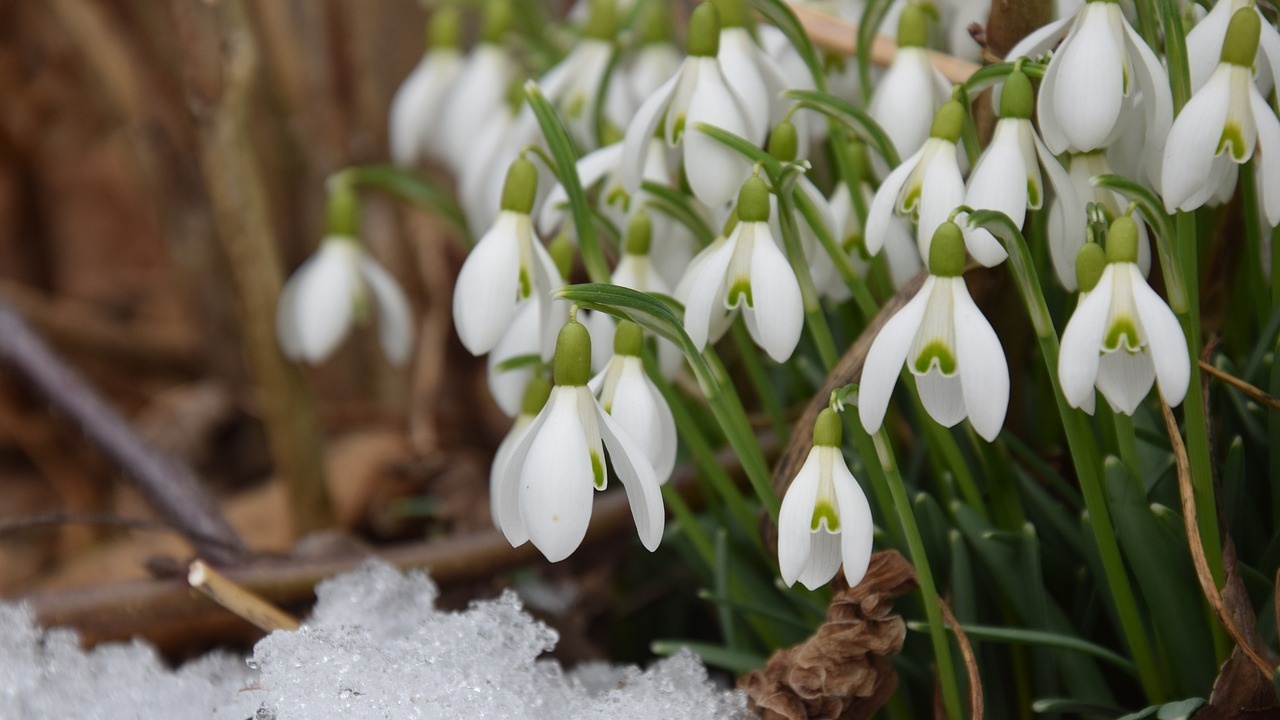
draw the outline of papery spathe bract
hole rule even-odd
[[[364,250],[355,238],[342,235],[332,235],[325,238],[317,252],[299,267],[285,285],[278,300],[276,316],[277,333],[284,354],[291,359],[317,364],[325,360],[349,333],[352,324],[365,320],[372,300],[378,318],[380,341],[385,355],[393,364],[403,364],[409,358],[413,333],[409,303],[396,280]]]

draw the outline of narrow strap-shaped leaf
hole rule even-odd
[[[872,146],[891,168],[900,164],[901,159],[892,141],[884,130],[866,111],[839,97],[825,92],[796,89],[785,91],[784,96],[798,100],[801,106],[816,110],[836,119],[851,129]]]

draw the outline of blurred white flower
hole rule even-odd
[[[468,54],[444,102],[445,108],[440,129],[440,145],[452,167],[457,173],[473,161],[474,142],[481,127],[495,114],[505,110],[512,85],[516,77],[517,65],[510,52],[500,44],[512,20],[510,0],[499,0],[486,3],[483,34],[481,41]]]
[[[445,158],[445,147],[441,140],[441,118],[445,110],[444,98],[450,92],[463,64],[463,58],[458,46],[460,16],[457,8],[443,7],[436,10],[431,17],[427,51],[396,92],[389,112],[389,142],[392,160],[398,165],[407,166],[425,157]]]
[[[1186,47],[1193,92],[1197,91],[1207,83],[1219,64],[1230,21],[1236,12],[1242,9],[1248,9],[1258,14],[1260,21],[1260,34],[1254,58],[1248,64],[1256,68],[1257,73],[1256,84],[1264,97],[1270,93],[1276,78],[1280,76],[1280,31],[1263,17],[1254,0],[1219,0],[1202,20],[1195,25],[1186,35]]]
[[[951,97],[952,85],[932,63],[927,49],[928,23],[923,9],[911,3],[901,13],[898,28],[898,46],[892,63],[873,91],[868,112],[890,137],[900,157],[907,157],[916,153],[930,136],[930,123],[935,114]],[[881,176],[887,168],[878,157],[871,160]]]

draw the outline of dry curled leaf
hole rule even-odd
[[[809,719],[858,720],[872,716],[888,699],[899,681],[888,657],[900,651],[905,637],[905,625],[901,617],[893,613],[893,600],[913,590],[917,584],[913,567],[895,550],[873,554],[865,579],[855,587],[843,586],[843,575],[837,575],[837,587],[825,621],[812,638],[794,647],[775,652],[764,669],[750,673],[739,680],[739,686],[747,692],[751,708],[767,720],[804,720]]]

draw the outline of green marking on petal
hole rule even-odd
[[[1036,182],[1030,177],[1027,180],[1028,207],[1033,209],[1041,207],[1041,195],[1040,188]]]
[[[834,533],[840,531],[840,520],[837,512],[835,508],[829,501],[823,500],[818,500],[815,504],[814,510],[811,521],[811,531],[818,531],[821,527],[825,522],[827,531]]]
[[[685,114],[682,113],[678,115],[674,124],[673,135],[671,142],[675,144],[680,144],[685,128],[686,118]]]
[[[582,116],[584,110],[586,105],[586,97],[581,93],[575,93],[565,108],[564,113],[567,118],[575,119]]]
[[[1245,145],[1243,129],[1238,122],[1228,122],[1224,126],[1215,154],[1222,154],[1229,146],[1232,158],[1237,164],[1245,161],[1248,150]]]
[[[1111,325],[1104,339],[1103,347],[1105,351],[1110,352],[1123,348],[1128,352],[1138,352],[1141,348],[1138,331],[1136,324],[1131,318],[1123,317],[1118,317]]]
[[[599,490],[605,490],[606,484],[603,459],[593,449],[590,453],[594,485]]]
[[[731,307],[737,307],[744,301],[748,307],[754,307],[753,302],[752,290],[749,280],[741,279],[734,282],[728,293],[728,305]]]
[[[532,289],[532,281],[526,268],[521,267],[519,271],[518,282],[518,291],[520,299],[525,299],[530,296]]]
[[[957,365],[955,356],[950,348],[940,341],[935,340],[929,342],[917,357],[914,363],[914,369],[917,374],[926,374],[935,363],[942,374],[949,376],[955,373]]]
[[[855,250],[858,251],[858,257],[866,258],[864,235],[860,232],[851,232],[844,237],[841,246],[846,254],[852,254]]]
[[[918,183],[908,187],[900,207],[905,211],[912,214],[914,216],[918,207],[919,201],[921,194],[922,184]]]
[[[606,195],[605,199],[606,205],[618,205],[624,213],[629,211],[630,196],[623,187],[617,187]]]

